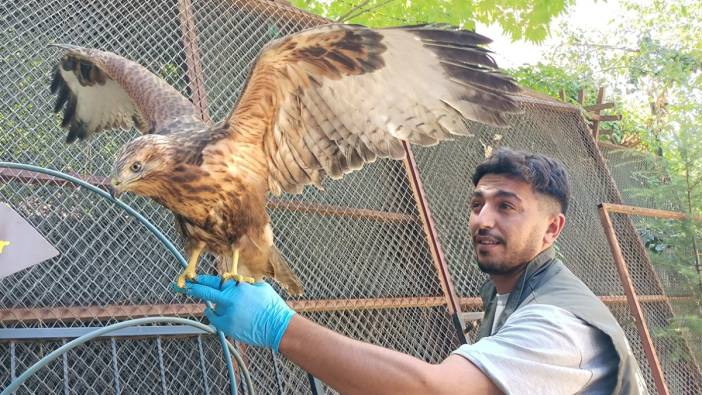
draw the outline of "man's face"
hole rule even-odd
[[[524,181],[502,175],[488,174],[481,178],[474,192],[470,202],[471,215],[469,221],[469,226],[479,267],[484,272],[490,274],[504,275],[512,273],[522,268],[524,263],[528,262],[552,243],[558,235],[560,228],[556,229],[555,235],[551,234],[554,230],[553,221],[563,217],[555,200],[532,189],[531,185]]]

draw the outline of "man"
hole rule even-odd
[[[599,394],[620,393],[634,394],[646,392],[645,384],[621,328],[603,303],[555,257],[553,246],[564,226],[569,197],[569,186],[565,169],[560,163],[544,156],[502,149],[477,167],[472,179],[475,189],[470,201],[469,227],[479,268],[491,277],[481,291],[486,311],[479,332],[480,340],[473,344],[461,346],[439,364],[430,364],[399,352],[354,340],[317,325],[292,311],[267,283],[262,282],[252,285],[227,282],[220,288],[219,277],[199,276],[196,283],[187,283],[185,293],[216,303],[214,311],[208,309],[204,312],[212,324],[226,334],[245,343],[274,349],[341,393],[377,394],[382,393],[413,394],[489,394],[496,393],[560,394],[575,393]]]

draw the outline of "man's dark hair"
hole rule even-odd
[[[561,162],[543,155],[513,150],[506,148],[500,148],[491,156],[477,166],[472,178],[472,182],[476,186],[482,177],[487,174],[504,175],[522,180],[530,184],[535,191],[553,198],[560,203],[561,212],[565,214],[569,205],[570,187],[567,172],[564,166]]]

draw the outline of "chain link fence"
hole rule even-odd
[[[638,215],[613,214],[613,220],[618,237],[631,237],[631,231],[627,236],[624,224],[629,221],[634,224],[640,242],[637,249],[622,248],[627,263],[642,261],[652,264],[657,276],[657,288],[636,289],[637,293],[647,295],[660,291],[669,297],[646,306],[645,314],[658,356],[664,365],[668,364],[672,367],[664,371],[672,393],[684,393],[687,387],[683,383],[700,381],[700,376],[691,373],[684,366],[691,366],[698,371],[702,357],[702,331],[696,328],[702,320],[702,275],[698,269],[700,262],[699,240],[700,230],[699,223],[643,213]],[[632,206],[680,212],[685,210],[684,200],[679,196],[661,159],[633,149],[600,143],[600,148],[621,193],[623,202]]]
[[[65,133],[51,113],[53,99],[48,93],[49,73],[61,54],[48,43],[66,43],[109,50],[135,60],[167,80],[201,108],[206,118],[217,121],[226,116],[239,94],[258,49],[273,39],[326,21],[285,5],[263,0],[215,0],[67,2],[48,0],[9,0],[0,4],[0,160],[33,164],[70,173],[103,186],[117,148],[137,134],[131,130],[102,134],[84,144],[64,145]],[[402,162],[380,161],[339,181],[325,183],[325,192],[308,189],[302,194],[269,201],[277,244],[306,287],[303,297],[283,296],[301,313],[325,326],[355,338],[396,349],[436,363],[444,358],[463,341],[452,325],[451,310],[435,262],[416,197],[416,187]],[[42,356],[69,340],[61,331],[67,328],[92,328],[146,315],[175,315],[201,320],[202,305],[172,292],[170,286],[181,267],[150,232],[115,206],[58,179],[0,168],[0,200],[12,206],[59,250],[61,256],[0,280],[0,329],[23,329],[24,339],[0,337],[0,389]],[[610,307],[621,322],[644,370],[649,369],[623,298],[623,292],[595,211],[601,201],[619,201],[618,193],[578,112],[568,106],[526,95],[521,98],[524,114],[511,117],[512,127],[500,130],[472,124],[475,137],[413,151],[435,225],[438,239],[456,291],[465,310],[480,311],[475,299],[486,276],[476,270],[467,229],[471,169],[492,149],[503,146],[544,153],[562,160],[570,171],[574,189],[568,223],[557,249],[562,258],[598,295],[610,297]],[[219,393],[228,391],[226,371],[217,340],[194,332],[173,336],[164,333],[138,337],[118,336],[104,338],[82,345],[38,372],[18,393]],[[243,352],[259,393],[303,393],[310,390],[305,372],[271,351],[244,347]],[[170,213],[147,199],[127,195],[123,200],[143,214],[173,240],[179,242]],[[648,261],[631,259],[637,287],[661,295]],[[672,376],[684,393],[698,393],[694,374],[690,367],[683,376]],[[652,309],[651,316],[665,320],[670,310]],[[212,259],[207,259],[200,272],[213,272]],[[634,233],[622,243],[638,244]]]

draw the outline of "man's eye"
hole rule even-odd
[[[503,203],[499,206],[503,209],[514,209],[514,208],[511,204],[507,203]]]
[[[481,203],[479,202],[471,202],[470,204],[470,208],[474,209],[480,207],[481,205]]]

